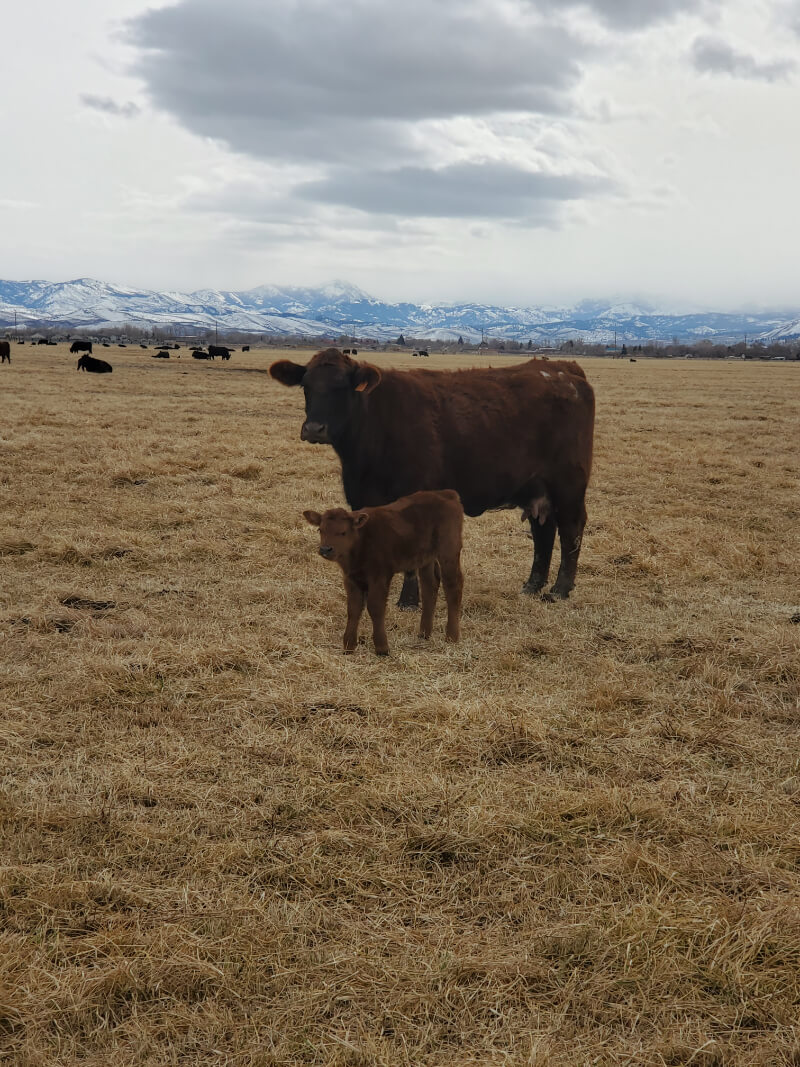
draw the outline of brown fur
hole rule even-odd
[[[378,655],[388,655],[388,644],[385,627],[385,613],[391,578],[399,571],[419,571],[422,599],[419,637],[426,639],[431,635],[440,579],[444,587],[447,604],[446,639],[457,643],[460,633],[459,626],[463,578],[460,566],[463,512],[457,492],[449,491],[421,491],[387,505],[349,512],[341,508],[330,509],[322,514],[310,510],[303,513],[308,522],[320,529],[320,555],[337,563],[343,571],[347,596],[347,623],[343,640],[345,654],[353,652],[356,646],[358,624],[365,604],[372,620],[375,650]]]
[[[555,534],[561,537],[561,566],[551,595],[564,598],[573,587],[586,515],[584,501],[593,458],[594,394],[577,362],[533,359],[515,366],[454,371],[382,369],[354,360],[333,348],[317,353],[305,367],[284,359],[270,366],[270,374],[284,385],[304,387],[307,411],[300,438],[313,443],[332,444],[341,460],[344,492],[351,509],[380,505],[419,490],[452,488],[458,492],[466,514],[475,516],[493,508],[526,508],[536,551],[525,591],[538,592],[547,582]]]

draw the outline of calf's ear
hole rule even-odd
[[[271,376],[285,386],[295,386],[300,385],[305,373],[306,367],[287,360],[283,360],[273,363],[268,370]]]
[[[354,389],[359,392],[368,393],[377,387],[381,380],[381,373],[379,369],[371,365],[363,363],[359,363],[352,375],[352,381]]]
[[[305,518],[312,526],[319,527],[321,523],[322,516],[318,512],[310,510],[306,510],[302,513]]]
[[[353,526],[357,529],[363,527],[367,522],[369,518],[368,514],[363,511],[354,513],[353,518]]]

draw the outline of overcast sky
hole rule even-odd
[[[338,277],[384,300],[480,300],[509,304],[573,303],[584,298],[646,298],[663,308],[799,307],[800,0],[353,0],[168,0],[87,0],[70,5],[28,0],[4,13],[3,93],[0,97],[0,278],[61,280],[83,276],[152,289],[248,288],[261,283],[315,285]]]

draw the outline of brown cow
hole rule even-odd
[[[10,365],[10,343],[6,340],[2,340],[0,343],[0,363],[8,362]]]
[[[375,650],[378,655],[389,655],[385,625],[386,605],[392,576],[399,571],[419,570],[422,600],[419,636],[427,640],[431,635],[440,579],[444,586],[447,608],[446,640],[458,642],[463,578],[460,566],[462,540],[463,510],[457,493],[448,489],[442,492],[421,491],[384,506],[349,512],[341,508],[330,509],[321,515],[314,511],[303,511],[307,521],[320,529],[320,555],[339,564],[343,572],[347,597],[347,623],[343,640],[345,653],[352,653],[356,646],[358,624],[365,602],[372,621]]]
[[[534,546],[533,565],[523,591],[537,594],[547,583],[556,531],[561,541],[561,565],[549,598],[566,598],[573,587],[586,517],[585,496],[593,457],[594,394],[578,364],[570,361],[531,361],[508,367],[452,371],[383,369],[348,358],[334,348],[317,353],[306,367],[284,359],[271,365],[270,374],[284,385],[304,387],[306,415],[300,439],[332,445],[340,458],[345,496],[352,510],[383,504],[421,489],[455,489],[467,515],[475,516],[492,509],[521,508],[529,520]],[[419,602],[412,576],[407,575],[401,596],[403,607]]]

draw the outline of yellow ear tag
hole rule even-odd
[[[355,388],[355,391],[362,392],[367,388],[367,382],[364,381],[359,383]]]

